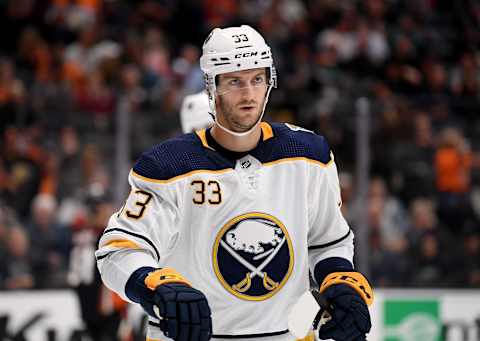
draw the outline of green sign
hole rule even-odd
[[[437,300],[386,300],[384,303],[384,341],[441,341],[441,327],[439,303]]]

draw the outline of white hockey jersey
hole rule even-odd
[[[96,252],[99,270],[106,285],[126,299],[124,288],[131,273],[142,266],[173,267],[206,295],[211,308],[214,338],[240,338],[250,339],[295,340],[287,331],[287,319],[289,308],[309,287],[308,271],[319,261],[331,257],[353,258],[353,234],[342,216],[340,209],[341,202],[337,171],[332,154],[324,138],[309,131],[289,124],[269,124],[262,122],[262,140],[256,148],[237,160],[227,157],[212,146],[205,130],[172,139],[154,147],[139,158],[129,175],[131,192],[123,208],[111,217]],[[148,335],[151,340],[168,340],[155,325],[156,321],[151,318]]]

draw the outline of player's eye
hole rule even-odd
[[[228,84],[231,86],[238,86],[240,85],[240,81],[237,79],[234,79],[230,80]]]
[[[258,75],[260,76],[256,76],[254,80],[254,83],[257,85],[262,84],[265,80],[264,76],[262,75],[263,76]]]

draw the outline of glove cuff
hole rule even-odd
[[[361,273],[357,272],[335,272],[328,275],[323,281],[320,287],[320,293],[324,292],[327,288],[333,285],[340,284],[345,284],[353,288],[362,298],[368,306],[372,304],[374,298],[373,294],[373,290],[370,285],[368,281]]]
[[[151,290],[155,290],[159,286],[165,284],[171,283],[175,283],[184,284],[190,287],[192,286],[182,275],[172,268],[166,268],[158,269],[149,273],[146,277],[144,281],[145,285]]]

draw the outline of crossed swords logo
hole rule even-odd
[[[285,242],[286,240],[285,235],[277,246],[263,262],[257,267],[256,267],[243,258],[223,240],[220,240],[220,245],[241,264],[251,271],[246,273],[246,276],[243,280],[232,286],[233,289],[239,292],[244,292],[248,290],[251,286],[251,280],[256,276],[263,278],[263,284],[266,290],[271,291],[278,287],[279,283],[270,278],[267,273],[262,271],[273,259],[280,250]]]

